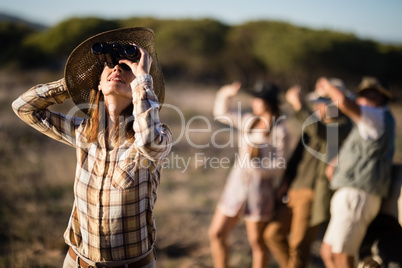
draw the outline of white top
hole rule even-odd
[[[371,141],[379,139],[383,135],[385,130],[384,121],[384,113],[389,109],[386,107],[376,107],[360,106],[361,110],[361,120],[357,124],[360,136],[365,140],[371,140]]]

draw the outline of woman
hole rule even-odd
[[[267,250],[263,240],[263,229],[273,215],[275,199],[275,190],[286,165],[285,161],[287,149],[287,134],[284,123],[278,118],[279,114],[278,88],[272,84],[257,84],[253,99],[251,103],[253,114],[249,113],[239,116],[239,114],[228,112],[229,99],[237,94],[241,86],[240,83],[235,83],[222,87],[217,94],[214,110],[215,119],[221,122],[238,128],[241,138],[239,142],[239,151],[233,168],[229,176],[209,229],[209,234],[214,267],[228,267],[228,254],[227,237],[241,216],[245,219],[248,238],[252,250],[253,268],[265,267],[267,262]]]
[[[159,101],[163,101],[164,93],[163,77],[154,48],[154,35],[152,30],[145,28],[126,28],[102,33],[85,41],[74,50],[67,61],[64,78],[58,81],[34,87],[19,97],[13,104],[13,109],[20,118],[33,127],[52,138],[75,147],[77,152],[77,166],[74,187],[75,198],[72,212],[64,238],[69,247],[63,267],[155,267],[154,245],[156,228],[152,211],[156,200],[156,193],[160,180],[161,162],[167,155],[171,148],[172,136],[167,126],[159,122]],[[92,54],[90,48],[97,42],[128,44],[136,45],[140,54],[139,61],[132,61],[125,58],[117,59],[115,64],[106,64]],[[71,96],[77,106],[90,116],[84,119],[52,112],[47,108],[52,105],[63,102]]]

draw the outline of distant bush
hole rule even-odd
[[[0,38],[5,41],[0,52],[0,63],[8,63],[12,60],[18,62],[24,67],[47,66],[62,68],[67,57],[75,47],[86,39],[98,33],[108,30],[125,27],[144,26],[152,28],[156,35],[156,44],[158,55],[167,79],[182,79],[187,81],[220,83],[235,79],[247,84],[259,79],[268,78],[286,86],[296,82],[308,87],[312,87],[318,76],[337,76],[349,81],[355,82],[363,75],[371,75],[383,77],[398,88],[402,87],[400,72],[402,65],[402,46],[385,45],[371,40],[362,40],[351,34],[325,30],[314,30],[282,22],[270,21],[255,21],[233,26],[229,26],[212,19],[190,19],[172,20],[149,18],[131,18],[120,20],[107,20],[92,17],[88,18],[71,18],[42,32],[36,31],[24,26],[13,24],[0,24]]]
[[[222,66],[221,55],[225,48],[225,38],[228,27],[216,21],[206,19],[204,20],[187,20],[167,21],[157,29],[157,45],[161,63],[165,70],[173,75],[185,76],[197,80],[220,76]]]
[[[20,52],[22,49],[21,45],[26,38],[30,35],[36,32],[36,31],[25,24],[4,22],[0,24],[0,38],[1,42],[0,57],[0,66],[4,66],[12,62],[18,62],[21,60],[20,56]]]
[[[31,49],[35,48],[47,55],[52,59],[66,59],[75,47],[88,38],[101,32],[118,28],[120,26],[116,21],[106,20],[95,18],[71,18],[51,28],[44,32],[38,32],[29,36],[23,44],[25,48]]]

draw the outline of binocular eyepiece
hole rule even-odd
[[[118,43],[109,44],[105,42],[98,42],[93,44],[91,48],[91,52],[96,55],[98,59],[101,63],[105,63],[111,68],[118,64],[120,59],[128,59],[135,62],[139,60],[141,55],[137,47],[133,45],[129,44],[125,45]]]

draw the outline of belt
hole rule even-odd
[[[147,256],[135,262],[130,263],[126,265],[116,266],[112,267],[115,268],[135,268],[142,267],[150,263],[155,259],[154,249]],[[109,268],[106,266],[100,266],[96,265],[94,266],[87,263],[79,257],[79,263],[80,267],[85,268]],[[69,247],[68,253],[72,259],[76,260],[77,256],[77,255],[71,247]]]

